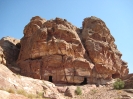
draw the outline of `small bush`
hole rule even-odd
[[[81,95],[82,93],[82,91],[80,87],[78,86],[76,90],[75,91],[75,92],[77,95]]]
[[[124,84],[124,80],[123,82],[122,80],[118,78],[116,81],[116,83],[115,81],[113,85],[114,89],[120,90],[120,89],[124,88],[125,82]]]

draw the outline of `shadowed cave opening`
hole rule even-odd
[[[83,82],[80,83],[80,85],[84,85],[87,84],[87,78],[85,76]]]
[[[49,76],[49,82],[54,82],[52,80],[52,76]]]
[[[112,78],[115,78],[113,79],[118,78],[120,77],[120,74],[118,73],[114,73],[116,74],[112,74]]]
[[[21,44],[19,43],[17,43],[16,46],[19,50],[21,48]]]

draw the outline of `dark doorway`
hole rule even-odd
[[[84,85],[87,84],[87,79],[88,78],[84,77],[84,81],[80,83],[80,85]]]
[[[120,78],[120,74],[118,73],[114,73],[116,74],[112,74],[112,78],[115,79],[116,78]]]
[[[52,82],[52,76],[49,76],[49,82]]]

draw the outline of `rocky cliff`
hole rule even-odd
[[[20,48],[20,40],[10,37],[3,37],[0,41],[0,64],[1,64],[5,65],[9,68],[14,72],[19,73],[20,71],[20,70],[17,65],[16,62],[19,54]]]
[[[24,31],[24,35],[20,42],[21,46],[19,56],[17,62],[18,66],[20,67],[21,73],[23,75],[39,79],[48,80],[55,83],[66,83],[79,84],[84,83],[105,84],[113,78],[120,77],[128,74],[127,62],[122,61],[121,56],[123,55],[117,50],[117,46],[114,43],[115,41],[109,30],[106,26],[106,25],[101,19],[94,17],[85,18],[82,25],[82,29],[80,29],[73,25],[65,19],[57,18],[53,20],[46,20],[38,16],[36,16],[31,19],[29,23],[25,26]]]

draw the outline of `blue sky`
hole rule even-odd
[[[24,27],[30,20],[33,16],[40,16],[48,20],[51,19],[55,19],[53,18],[58,17],[66,19],[74,25],[78,27],[82,27],[82,22],[84,18],[92,16],[95,16],[101,19],[105,22],[111,33],[114,37],[115,39],[115,43],[117,46],[118,50],[123,54],[122,59],[128,62],[128,66],[131,74],[132,72],[133,74],[133,61],[131,57],[133,57],[133,50],[132,52],[133,46],[132,44],[133,40],[133,8],[132,3],[133,5],[133,0],[0,0],[0,38],[7,36],[9,36],[20,39],[23,35],[23,31]]]

